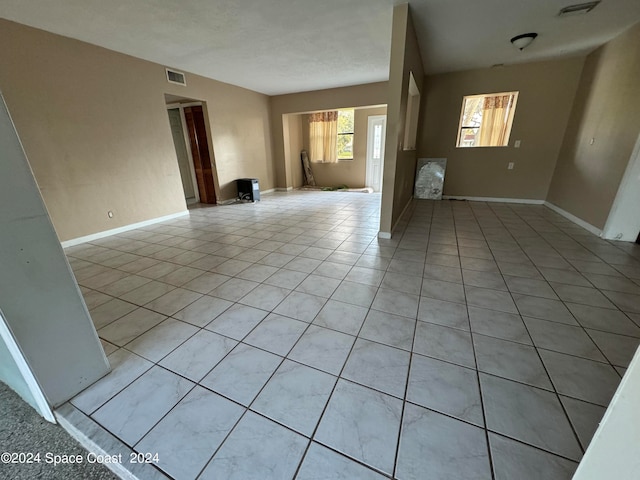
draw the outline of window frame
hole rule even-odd
[[[469,149],[470,148],[502,148],[509,147],[510,138],[512,131],[514,119],[520,92],[516,90],[506,91],[491,93],[464,95],[462,99],[461,111],[460,111],[458,127],[456,139],[455,148]],[[464,116],[467,99],[492,97],[497,96],[509,95],[514,96],[513,105],[509,114],[507,122],[508,126],[507,128],[506,141],[505,145],[461,145],[462,137],[462,133],[463,129],[482,128],[482,120],[479,126],[467,126],[463,125]]]
[[[342,109],[337,109],[338,113],[338,122],[337,133],[336,158],[337,162],[346,161],[354,161],[353,149],[355,144],[355,108],[344,108]],[[353,131],[349,132],[339,132],[339,122],[340,112],[352,111],[353,119]],[[342,135],[351,135],[351,157],[347,158],[340,158],[339,153],[339,140]]]

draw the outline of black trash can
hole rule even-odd
[[[248,178],[244,178],[242,179],[237,179],[237,183],[238,197],[239,200],[248,200],[253,202],[260,201],[260,192],[258,179]]]

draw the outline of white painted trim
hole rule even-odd
[[[39,384],[21,351],[19,346],[5,321],[3,316],[0,313],[0,337],[5,343],[9,352],[16,364],[36,403],[39,413],[48,421],[56,424],[56,420],[50,407]]]
[[[191,102],[178,102],[167,104],[166,105],[167,109],[192,107],[193,106],[204,106],[202,101],[193,101]]]
[[[291,191],[293,190],[293,186],[290,186],[285,188],[279,187],[274,188],[274,191],[280,191],[278,192],[287,191]]]
[[[183,135],[185,143],[185,149],[187,153],[189,168],[191,176],[193,189],[194,190],[196,203],[199,203],[201,198],[198,185],[197,176],[195,170],[195,165],[192,153],[191,147],[191,143],[187,125],[186,117],[184,111],[184,106],[180,105],[178,109],[179,111],[182,127]]]
[[[183,108],[195,106],[201,106],[204,108],[203,102],[201,101],[194,101],[192,102],[180,103],[180,104]]]
[[[544,205],[559,214],[581,227],[593,234],[600,237],[603,231],[568,212],[557,206],[549,202],[545,201]]]
[[[177,109],[179,112],[183,136],[185,143],[185,148],[188,159],[188,164],[193,188],[195,195],[195,201],[187,202],[187,204],[196,203],[200,203],[200,195],[191,148],[190,147],[190,139],[187,126],[186,117],[184,113],[184,105],[177,103],[179,104],[173,104],[167,105],[167,112],[173,109]],[[177,155],[177,151],[176,154],[176,159],[178,162]],[[175,141],[173,145],[175,150]]]
[[[387,232],[379,231],[378,236],[381,238],[390,239],[398,224],[401,221],[407,210],[410,206],[414,197],[412,195],[403,209],[403,210],[399,216],[398,219],[392,227],[391,232]]]
[[[83,447],[88,451],[97,455],[105,456],[114,455],[114,452],[107,451],[91,438],[88,433],[89,429],[81,427],[87,427],[88,425],[77,426],[63,415],[56,411],[55,415],[60,426]],[[103,465],[118,476],[120,478],[128,480],[139,480],[139,477],[135,475],[125,466],[131,464],[123,458],[123,462],[105,462]]]
[[[392,229],[392,233],[397,226],[397,225],[403,217],[410,206],[414,197],[413,198],[413,194],[409,199],[400,215],[397,220]]]
[[[166,75],[167,82],[173,84],[179,85],[184,87],[187,84],[186,79],[186,75],[184,72],[176,70],[176,69],[165,67]],[[184,82],[184,83],[174,81],[169,78],[169,74],[170,70],[172,73],[176,73],[182,75]]]
[[[216,205],[228,205],[234,203],[238,201],[238,198],[232,198],[234,199],[229,199],[223,200],[219,199],[216,201]]]
[[[443,200],[462,200],[484,202],[511,203],[522,204],[526,204],[541,205],[545,204],[545,200],[529,199],[506,198],[496,197],[484,197],[462,196],[457,196],[443,195]]]
[[[365,169],[365,186],[369,187],[373,187],[374,180],[372,175],[373,151],[373,123],[382,120],[383,127],[381,149],[380,174],[379,184],[380,188],[377,192],[374,188],[374,192],[378,193],[382,191],[383,185],[384,159],[386,132],[387,115],[371,115],[367,117],[367,143]]]
[[[65,248],[77,245],[106,237],[117,234],[151,225],[189,215],[189,210],[184,211],[139,222],[108,230],[61,242],[62,247]]]
[[[261,191],[260,193],[262,194],[266,194],[271,193],[276,191],[275,187],[270,189]]]

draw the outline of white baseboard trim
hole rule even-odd
[[[264,194],[266,194],[271,193],[276,191],[275,187],[270,189],[264,190],[259,193]]]
[[[85,236],[61,242],[62,247],[65,248],[85,243],[102,238],[147,226],[185,216],[189,215],[189,210],[184,211],[139,222],[108,230],[99,232]]]
[[[412,204],[413,196],[411,196],[406,204],[403,209],[397,220],[393,226],[391,230],[392,234],[396,228],[399,222],[400,222],[410,206]]]
[[[412,195],[409,200],[403,209],[403,210],[399,216],[398,219],[392,227],[390,232],[380,231],[378,233],[378,237],[384,239],[391,239],[392,235],[396,228],[399,222],[401,221],[407,210],[410,206],[414,197]]]
[[[286,192],[291,191],[294,189],[293,186],[290,186],[285,188],[281,187],[277,187],[273,189],[273,191],[280,192]]]
[[[588,223],[572,214],[553,204],[545,200],[544,205],[562,216],[593,234],[598,236],[602,236],[602,230]]]
[[[523,204],[527,204],[542,205],[546,202],[544,200],[530,199],[505,198],[497,197],[483,197],[461,196],[455,196],[443,195],[443,200],[462,200],[484,202],[510,203]]]

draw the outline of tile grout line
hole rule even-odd
[[[474,333],[471,327],[471,323],[469,311],[469,305],[467,301],[467,293],[463,283],[463,291],[465,298],[465,308],[467,316],[467,321],[469,326],[470,342],[474,358],[476,378],[480,400],[480,406],[482,414],[487,452],[491,477],[494,480],[496,475],[491,445],[489,437],[489,426],[487,422],[486,413],[484,402],[484,397],[482,385],[480,381],[480,372],[477,360],[474,338]],[[455,232],[457,232],[455,222],[455,209],[452,208],[453,226]],[[475,219],[476,223],[479,223],[471,207],[470,209]],[[456,234],[456,244],[457,242],[457,233]]]
[[[409,362],[405,382],[404,393],[403,397],[397,436],[396,448],[393,465],[392,474],[392,478],[396,478],[397,474],[398,464],[400,457],[400,452],[404,421],[405,411],[407,403],[407,396],[409,387],[411,372],[413,365],[413,359],[416,335],[418,324],[418,319],[420,304],[420,294],[418,297],[418,303],[416,311],[416,318],[414,319],[412,340],[411,347],[409,354]],[[405,215],[410,214],[408,221],[409,224],[415,210],[415,205],[412,200],[412,208],[405,213]],[[422,262],[423,267],[420,283],[420,292],[422,292],[422,286],[424,279],[425,262]],[[431,228],[432,218],[431,216],[429,224],[429,231]],[[427,239],[426,249],[428,250],[429,239]],[[404,231],[400,241],[405,234]]]
[[[394,249],[393,253],[391,257],[383,257],[379,255],[379,251],[377,252],[368,253],[370,248],[372,247],[375,242],[375,240],[370,240],[368,244],[367,242],[367,246],[363,251],[359,253],[353,252],[346,252],[358,255],[358,259],[355,263],[349,264],[349,271],[353,270],[357,265],[357,264],[364,255],[366,255],[377,258],[388,258],[389,262],[390,263],[386,263],[386,265],[384,269],[377,268],[373,268],[373,270],[377,270],[382,271],[385,276],[388,271],[389,273],[389,266],[394,258],[396,258],[396,255],[401,250],[401,246],[400,243],[396,243],[392,245],[393,250]],[[228,235],[234,235],[236,231],[237,232],[241,230],[243,228],[240,226],[236,226],[239,224],[243,221],[241,215],[234,215],[233,220],[229,220],[230,223],[227,223],[229,226],[230,231],[227,233],[216,234],[219,236],[217,238]],[[403,411],[404,413],[404,408],[407,401],[406,399],[408,387],[408,381],[410,373],[410,367],[412,363],[413,359],[414,352],[413,351],[413,345],[415,342],[415,337],[418,324],[417,323],[418,319],[413,319],[415,320],[414,327],[414,332],[412,346],[410,353],[410,362],[409,368],[407,372],[407,380],[405,383],[405,390],[403,404]],[[402,223],[404,224],[399,225],[401,228],[400,232],[401,232],[403,237],[408,234],[411,230],[411,221],[409,220]],[[357,217],[357,214],[356,214],[352,211],[350,216],[341,217],[341,218],[340,222],[333,222],[331,228],[335,228],[335,227],[350,221],[349,218],[352,217]],[[184,263],[178,263],[169,261],[172,259],[166,260],[160,260],[156,259],[153,257],[146,257],[147,258],[151,259],[158,260],[158,262],[166,261],[168,263],[173,263],[177,265],[179,265],[178,269],[186,267],[192,268],[196,268],[197,267],[193,267],[189,264],[185,265]],[[92,263],[94,265],[100,266],[105,268],[106,269],[112,269],[115,271],[123,271],[128,274],[131,275],[137,275],[134,273],[132,273],[125,270],[121,270],[117,267],[113,267],[107,266],[97,263],[93,263],[89,261],[88,263]],[[349,237],[346,237],[342,239],[342,243],[336,247],[332,249],[334,253],[338,251],[337,249],[342,245],[347,242],[352,241],[356,243],[362,243],[355,240],[349,240]],[[310,322],[305,322],[308,323],[308,324],[303,332],[298,338],[294,344],[292,348],[293,349],[298,343],[304,334],[309,329],[311,324],[312,324],[313,320]],[[317,430],[318,427],[330,400],[332,395],[333,395],[333,390],[332,392],[328,398],[327,402],[324,407],[323,411],[314,431]],[[292,223],[286,228],[282,227],[279,231],[276,231],[272,236],[272,237],[278,235],[278,233],[284,233],[287,229],[292,227],[296,223]],[[394,473],[396,467],[398,452],[399,454],[399,445],[400,435],[399,433],[398,440],[398,444],[396,448],[396,459],[394,462]],[[357,228],[358,224],[356,219],[354,218],[351,225],[345,225],[345,228]],[[340,373],[340,376],[345,367],[352,350],[355,344],[355,340],[350,351],[350,352],[346,358]],[[195,239],[193,235],[186,235],[184,240],[182,240],[180,244],[185,243],[192,239]],[[425,280],[424,273],[424,268],[426,267],[426,263],[427,259],[425,258],[426,259],[422,262],[423,264],[423,274],[420,279],[421,285],[424,280]],[[356,339],[360,338],[360,333],[366,321],[366,315],[365,318],[362,323],[358,332]],[[190,222],[183,220],[179,222],[171,222],[172,224],[177,225],[185,225]],[[293,243],[293,240],[299,236],[303,236],[303,234],[299,234],[288,241],[285,241],[284,244]],[[340,452],[336,452],[346,458],[348,458],[354,462],[362,464],[360,461],[352,459],[346,456]],[[541,235],[536,231],[536,235],[544,241],[548,243],[546,237],[545,237]],[[259,265],[264,265],[262,264],[261,264],[256,261],[251,261],[249,262],[252,266]],[[279,225],[276,220],[272,217],[271,217],[267,220],[276,222],[276,223],[271,224],[275,226]],[[372,303],[371,302],[367,308],[367,314],[373,310],[376,310],[371,308]],[[306,451],[305,453],[302,457],[300,462],[298,466],[298,471],[306,455]],[[225,261],[233,260],[236,257],[242,254],[241,252],[233,257],[229,258],[228,257]],[[381,283],[373,287],[377,290],[375,291],[378,292],[382,286]],[[278,267],[274,267],[280,270],[288,270],[285,265]],[[211,272],[211,270],[204,270],[201,272],[203,272],[200,276],[204,275],[206,273],[214,273],[216,272]],[[475,348],[473,344],[473,333],[470,327],[470,331],[472,336],[472,348],[474,348],[474,358],[475,356]],[[319,237],[319,238],[323,238],[327,236],[332,230],[326,230],[323,237]],[[345,278],[339,279],[339,284],[337,285],[341,285],[343,282],[348,281]],[[125,251],[119,255],[132,254],[130,255],[135,255],[135,254]],[[291,208],[288,208],[287,211],[294,212],[296,211],[295,207]],[[253,249],[253,246],[246,248],[244,246],[242,247],[246,249],[243,251],[248,251]],[[262,388],[264,389],[267,383],[270,381],[274,374],[272,374],[268,381],[264,384]],[[305,273],[307,277],[312,274],[313,274],[313,270],[312,272],[303,272],[301,273]],[[411,211],[412,218],[415,211],[415,205],[414,205]],[[204,327],[199,327],[199,329],[197,333],[207,329]],[[183,288],[184,283],[183,285],[171,285],[177,288]],[[104,294],[104,293],[99,290],[97,290],[89,288],[90,291],[95,291]],[[367,387],[366,385],[363,385],[364,387],[372,390],[377,391],[379,391],[371,387]],[[374,212],[373,214],[369,214],[367,218],[371,218],[376,215]],[[300,258],[308,258],[306,257],[300,257],[299,255],[295,255],[293,259]],[[216,315],[207,325],[210,325],[217,317]],[[422,298],[421,291],[420,289],[420,293],[418,295],[418,301]],[[311,436],[311,440],[307,446],[307,450],[312,442],[314,441],[313,440]],[[511,232],[510,227],[511,229],[511,225],[505,230],[510,233]],[[470,322],[468,314],[468,304],[467,307],[467,321]],[[104,247],[100,245],[98,245],[99,247],[104,248],[108,250],[111,248],[109,247]],[[413,251],[413,247],[409,249],[404,251],[408,252]],[[379,343],[383,345],[387,345],[387,344],[373,340],[374,342]],[[307,367],[315,369],[316,368],[308,365],[303,364],[301,364],[306,366]],[[489,450],[489,455],[491,455],[490,448],[488,443],[487,441],[487,446]],[[232,305],[238,304],[242,305],[237,301],[231,303],[234,304]],[[146,307],[136,305],[137,308],[145,308],[146,310]],[[111,257],[110,257],[106,259],[105,258],[104,262],[108,262]],[[262,285],[266,285],[263,280],[262,282],[257,282]],[[325,303],[331,299],[333,298],[331,297],[327,298],[329,299],[325,299]],[[154,365],[158,365],[162,368],[165,368],[161,366],[156,362],[154,362]],[[184,251],[186,252],[193,251],[193,250],[188,249]],[[334,385],[334,391],[336,386],[338,380],[336,380],[336,382]],[[257,414],[262,416],[266,418],[269,418],[265,416],[256,412]],[[274,311],[277,306],[272,309],[270,313],[273,313],[273,309]],[[433,214],[430,219],[432,223],[433,221]],[[294,360],[289,359],[289,360],[298,363],[301,363]],[[168,245],[167,248],[174,248],[170,245]],[[78,259],[84,262],[86,262],[86,260],[82,259]],[[230,278],[240,278],[234,275],[234,276]],[[110,298],[119,298],[117,297],[111,297],[111,296],[107,294]],[[209,295],[207,294],[203,294],[200,292],[196,292],[201,294],[202,295]],[[495,260],[495,257],[492,251],[492,256]],[[407,257],[402,257],[403,260],[406,260]],[[321,263],[325,261],[331,261],[326,259],[324,261],[320,261]],[[508,293],[511,295],[512,301],[513,299],[513,295],[512,297],[511,292]],[[487,430],[486,425],[486,419],[485,422],[485,430]],[[140,231],[147,231],[149,230],[142,229]],[[476,363],[476,372],[478,372],[477,365]],[[285,425],[283,425],[285,428],[289,428],[291,430],[290,428]],[[455,209],[450,209],[453,214],[454,210]],[[161,281],[163,280],[155,279],[151,279],[154,280]],[[526,444],[527,443],[521,442],[516,439],[518,442]],[[552,245],[555,250],[555,245],[551,244],[549,245]],[[162,241],[166,241],[170,238],[166,238],[166,239]],[[233,245],[231,244],[224,244],[225,246],[229,245]],[[332,451],[336,451],[330,447],[329,447]],[[206,216],[207,218],[211,218],[211,216]],[[328,219],[330,217],[328,216],[324,218]],[[455,230],[455,221],[453,226]],[[484,237],[486,242],[486,236],[485,238],[483,233],[483,239]],[[111,249],[115,251],[115,250],[119,251],[121,250],[113,249]],[[271,253],[275,253],[270,251],[267,255]],[[132,262],[128,262],[131,263],[138,260],[133,260]],[[257,395],[258,397],[260,393],[259,392],[256,396],[257,399]],[[484,408],[482,408],[483,412],[483,416],[484,414]],[[518,241],[515,242],[519,245],[520,245]],[[463,288],[464,290],[464,283],[462,283]],[[118,319],[114,320],[115,321],[123,317],[119,317]],[[203,220],[202,224],[206,224]],[[360,235],[356,233],[357,234],[350,234],[353,235]],[[197,260],[193,262],[190,263],[194,263],[198,261]],[[363,268],[371,268],[367,266]],[[384,275],[382,280],[380,281],[384,281]],[[117,281],[112,282],[110,283],[114,283],[119,280],[115,280]],[[283,298],[280,303],[285,300]],[[186,306],[182,308],[188,308],[188,306]],[[218,316],[222,314],[224,312],[221,312]],[[176,319],[172,316],[168,317]],[[260,324],[262,322],[259,322],[256,326]],[[282,365],[283,361],[278,365]],[[243,407],[246,411],[247,407]],[[402,426],[402,422],[401,421],[400,426],[401,427]],[[470,211],[472,211],[472,208],[469,208]],[[207,232],[207,229],[202,231]],[[278,422],[276,422],[277,424],[282,425]],[[561,253],[560,255],[564,258],[564,257]],[[536,348],[534,344],[534,349],[535,347],[537,351],[537,346]],[[556,398],[558,395],[556,391],[556,393]],[[477,220],[476,219],[476,224],[478,224]],[[410,234],[415,235],[413,232]],[[178,256],[183,254],[179,253]],[[287,355],[291,352],[291,348],[288,354]],[[205,217],[205,214],[201,216]],[[308,245],[307,248],[311,248]],[[460,255],[458,255],[458,258],[460,258]],[[534,266],[537,268],[537,264]],[[465,300],[466,298],[466,292],[465,294]],[[198,324],[194,326],[198,327]],[[241,341],[238,343],[242,343],[242,339]],[[167,355],[171,354],[171,352],[167,354]],[[274,372],[277,371],[277,367]],[[338,376],[338,379],[342,377]],[[482,395],[481,397],[481,403],[482,401]],[[368,465],[367,468],[371,468]],[[582,325],[578,322],[581,327]],[[528,328],[527,331],[529,335],[530,335],[528,331]],[[259,347],[253,347],[256,348],[261,348]],[[287,359],[286,355],[284,358]],[[322,370],[317,369],[321,372]],[[433,209],[433,204],[432,206],[432,211]],[[456,240],[457,238],[457,233],[456,235]],[[584,331],[584,329],[586,328],[582,327]],[[604,357],[608,360],[606,356]],[[569,423],[573,426],[571,422]],[[237,275],[242,272],[239,272]],[[328,328],[326,327],[321,327],[324,328]],[[554,388],[555,391],[555,385],[553,388]],[[533,447],[536,448],[540,448],[538,447]],[[525,221],[525,223],[529,224]],[[503,226],[505,225],[503,222]],[[136,240],[134,241],[138,241],[140,240]],[[176,246],[176,248],[180,248],[178,247]],[[145,257],[141,257],[141,258],[145,258]],[[252,267],[248,267],[246,268],[250,268]],[[218,297],[214,297],[212,298],[216,298]],[[563,303],[564,305],[564,301],[562,301]],[[188,323],[190,322],[186,322],[184,323]],[[525,328],[527,328],[526,326],[525,324]],[[252,328],[252,330],[250,332],[254,330]],[[188,339],[184,341],[186,342]],[[175,348],[179,348],[179,346]],[[222,361],[222,359],[218,362]],[[544,367],[544,363],[543,361],[543,365]],[[546,372],[546,368],[545,366],[545,370]],[[447,416],[449,415],[443,414]],[[456,417],[452,417],[450,418],[454,418]],[[224,441],[220,444],[224,443]],[[334,292],[332,293],[335,293],[335,289]],[[112,323],[111,321],[109,324]],[[329,329],[332,330],[333,332],[333,329]],[[208,331],[210,332],[210,330],[207,330]],[[236,341],[235,339],[232,340]],[[610,361],[609,364],[611,365]],[[225,398],[227,397],[222,396]],[[498,218],[497,215],[496,218]],[[200,235],[201,236],[205,234]],[[97,275],[101,273],[96,274]],[[228,217],[231,218],[233,217]],[[192,228],[194,227],[189,227]],[[250,237],[245,237],[248,238]],[[91,244],[94,245],[96,244]],[[101,288],[103,287],[98,287]],[[294,291],[296,290],[291,290]],[[375,294],[374,297],[375,299]],[[419,309],[419,304],[418,307]],[[166,314],[161,314],[164,315]],[[340,332],[343,333],[345,332]],[[395,348],[397,347],[392,347]],[[578,357],[581,358],[583,357]],[[171,372],[174,373],[176,372]],[[547,374],[548,376],[548,371]],[[552,385],[553,387],[553,382]],[[202,387],[205,388],[207,387]],[[255,402],[255,397],[254,400]],[[562,401],[561,404],[562,406]],[[565,414],[566,416],[566,411]],[[401,417],[402,418],[403,414]],[[544,451],[546,450],[541,450]],[[206,464],[205,467],[206,469]]]
[[[576,321],[577,325],[583,332],[592,342],[595,346],[597,350],[603,357],[606,361],[607,362],[598,362],[601,363],[605,363],[609,365],[615,372],[620,378],[622,377],[615,367],[611,362],[608,357],[597,343],[593,340],[591,336],[586,329],[582,324],[576,317],[574,313],[566,306],[567,301],[566,303],[558,294],[559,300],[575,321]],[[563,259],[565,258],[560,251],[557,250],[553,245],[549,244]],[[615,310],[620,311],[624,314],[615,304],[613,305],[617,307],[616,308],[611,310],[617,311]],[[536,349],[538,352],[538,348],[533,340],[533,336],[531,339],[532,339],[533,344]],[[534,262],[534,266],[539,272],[542,276],[542,272],[540,272],[538,268]],[[515,212],[513,213],[526,222],[526,220],[525,220]],[[597,290],[596,291],[600,292],[600,288],[599,290],[594,284],[593,288]],[[584,358],[586,357],[581,357],[577,355],[572,355],[570,356],[575,356],[579,358]],[[553,286],[548,282],[547,282],[551,287],[554,291]],[[525,326],[527,329],[528,332],[529,330],[525,322]],[[525,251],[525,255],[526,255],[530,258],[528,254]],[[557,352],[560,353],[566,354],[565,352]],[[516,307],[519,311],[519,309],[516,303]],[[594,306],[592,305],[584,305],[587,306]],[[573,427],[573,424],[570,420],[570,422]],[[570,303],[576,303],[574,302],[567,302]],[[548,350],[550,349],[542,349],[544,350]],[[596,361],[592,359],[591,359],[589,360]],[[518,243],[516,239],[516,243],[520,244]],[[542,362],[542,356],[541,358],[540,356],[541,360]],[[546,369],[546,364],[545,366],[545,371]],[[555,388],[555,383],[554,385],[554,390]],[[564,403],[563,405],[563,410],[564,408]],[[553,385],[553,381],[552,379],[552,383]],[[568,416],[568,412],[567,414],[567,418]],[[545,241],[546,243],[546,238]],[[515,304],[515,299],[514,302]],[[551,379],[550,375],[549,376]]]
[[[534,342],[528,327],[524,321],[523,322],[524,326],[532,341],[533,346],[537,356],[552,386],[555,397],[561,408],[570,427],[578,446],[584,455],[585,450],[582,445],[576,429],[571,419],[565,406],[561,400],[554,381],[549,373],[547,366],[543,360]],[[522,319],[522,315],[520,309],[515,301],[510,291],[509,294]],[[520,245],[516,238],[512,236],[518,245]],[[525,251],[525,255],[527,255]]]

